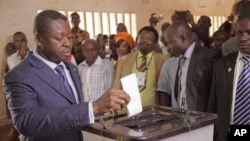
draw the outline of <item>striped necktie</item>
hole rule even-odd
[[[75,102],[76,102],[75,98],[74,93],[68,81],[64,70],[63,65],[57,65],[57,67],[55,69],[59,76],[61,80],[64,84],[66,88],[67,89],[69,94],[71,98],[73,98]]]
[[[141,65],[140,65],[138,70],[139,72],[145,72],[147,70],[147,62],[146,62],[146,56],[142,56],[142,62],[141,62]],[[139,90],[140,92],[143,91],[146,88],[146,78],[145,78],[145,82],[143,86],[139,86]],[[146,77],[146,76],[145,76]]]
[[[186,58],[186,57],[183,56],[179,58],[178,66],[176,74],[175,85],[175,96],[178,106],[179,108],[180,106],[180,100],[181,86],[181,82],[182,70],[182,66]]]
[[[250,65],[250,56],[243,56],[242,58],[244,62],[244,64],[242,72],[239,77],[238,83],[237,84],[235,100],[234,115],[234,124],[237,125],[250,125]]]

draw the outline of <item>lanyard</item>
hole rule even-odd
[[[155,52],[153,52],[150,58],[150,60],[146,67],[146,69],[148,69],[151,63],[154,53]],[[136,69],[138,72],[138,54],[137,52],[136,59]],[[146,57],[147,57],[147,56],[146,55]]]

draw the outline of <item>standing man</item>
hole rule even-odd
[[[4,86],[7,96],[8,104],[14,124],[17,129],[22,135],[21,141],[26,140],[31,141],[82,141],[81,129],[85,126],[91,123],[94,123],[94,115],[99,115],[108,112],[113,109],[119,110],[128,103],[129,97],[126,93],[120,90],[116,90],[112,89],[108,91],[98,99],[92,102],[87,103],[83,103],[81,86],[77,69],[74,65],[66,61],[71,52],[72,44],[72,33],[67,18],[62,14],[53,10],[45,10],[37,15],[34,22],[34,32],[36,44],[36,50],[28,55],[26,59],[20,63],[17,67],[13,68],[4,78]]]
[[[160,32],[160,36],[159,47],[162,51],[162,54],[167,56],[171,56],[171,53],[169,52],[170,50],[168,45],[168,41],[167,40],[166,41],[164,37],[164,33],[166,34],[167,29],[170,25],[170,23],[166,22],[165,22],[161,25]]]
[[[84,102],[93,101],[97,99],[109,89],[111,88],[113,83],[114,77],[114,68],[112,62],[107,59],[103,59],[99,56],[100,48],[98,42],[93,39],[86,39],[83,43],[81,47],[81,52],[85,59],[83,62],[78,65],[78,69],[80,74],[80,78],[82,86],[84,98]]]
[[[15,34],[14,32],[13,38],[14,44],[17,51],[14,54],[10,55],[7,59],[7,64],[9,68],[10,69],[11,69],[21,62],[24,58],[25,59],[29,51],[29,50],[27,46],[27,40],[26,35],[22,32],[16,32]]]
[[[123,23],[118,23],[116,29],[116,31],[117,33],[122,32],[127,32],[127,28],[125,24]]]
[[[74,33],[77,40],[79,37],[80,35],[82,39],[81,40],[89,39],[89,33],[87,31],[80,28],[79,25],[81,21],[80,22],[80,17],[78,13],[76,12],[75,12],[70,15],[71,17],[71,22],[73,26],[72,29],[73,35]]]
[[[236,26],[235,31],[235,35],[237,38],[239,50],[238,52],[232,53],[219,60],[215,65],[213,74],[211,91],[209,101],[208,108],[208,112],[216,113],[219,117],[219,120],[215,126],[214,141],[228,141],[229,139],[228,137],[230,129],[230,125],[250,125],[250,83],[249,76],[250,72],[249,68],[250,62],[250,7],[250,0],[242,6]]]
[[[157,44],[158,38],[158,34],[154,27],[150,26],[146,26],[142,28],[141,28],[138,34],[137,46],[138,50],[124,56],[118,60],[118,65],[116,69],[115,79],[113,87],[118,89],[122,89],[120,81],[121,78],[128,75],[132,73],[136,73],[137,77],[137,80],[141,80],[142,81],[138,81],[142,103],[143,106],[158,104],[158,99],[156,93],[156,89],[160,71],[162,66],[162,65],[166,59],[166,57],[154,51],[155,44]]]
[[[189,19],[188,22],[192,25],[192,29],[197,32],[198,36],[199,36],[198,38],[202,41],[203,45],[204,46],[209,48],[210,46],[210,41],[211,39],[209,34],[209,30],[211,26],[211,20],[208,16],[204,15],[201,16],[198,20],[197,25],[194,21],[193,14],[192,16],[190,12],[187,14],[189,15],[188,18]]]
[[[209,92],[211,84],[212,71],[214,62],[219,58],[211,49],[199,46],[196,45],[192,38],[192,32],[189,26],[186,22],[182,21],[177,21],[169,26],[165,35],[167,39],[173,57],[167,60],[164,64],[161,71],[158,83],[158,87],[157,89],[160,95],[161,105],[171,106],[175,108],[183,108],[193,110],[202,111],[206,111],[208,102]]]

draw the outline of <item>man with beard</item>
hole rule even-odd
[[[132,73],[136,73],[137,78],[139,86],[141,99],[142,101],[142,106],[153,105],[158,103],[158,99],[156,93],[156,89],[160,71],[163,64],[166,59],[166,57],[154,51],[154,48],[158,41],[159,36],[157,32],[154,27],[150,26],[146,26],[142,28],[141,28],[137,36],[137,41],[136,45],[138,50],[124,56],[118,61],[118,65],[116,69],[115,79],[113,87],[118,89],[122,89],[120,81],[121,78],[128,75]]]

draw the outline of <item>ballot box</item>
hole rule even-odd
[[[193,111],[181,110],[173,109],[169,107],[159,106],[150,106],[144,107],[142,112],[132,117],[128,118],[126,112],[119,112],[115,115],[111,114],[98,119],[96,119],[95,123],[88,126],[83,129],[83,136],[85,141],[213,141],[213,136],[214,124],[218,118],[217,115],[209,113]]]

